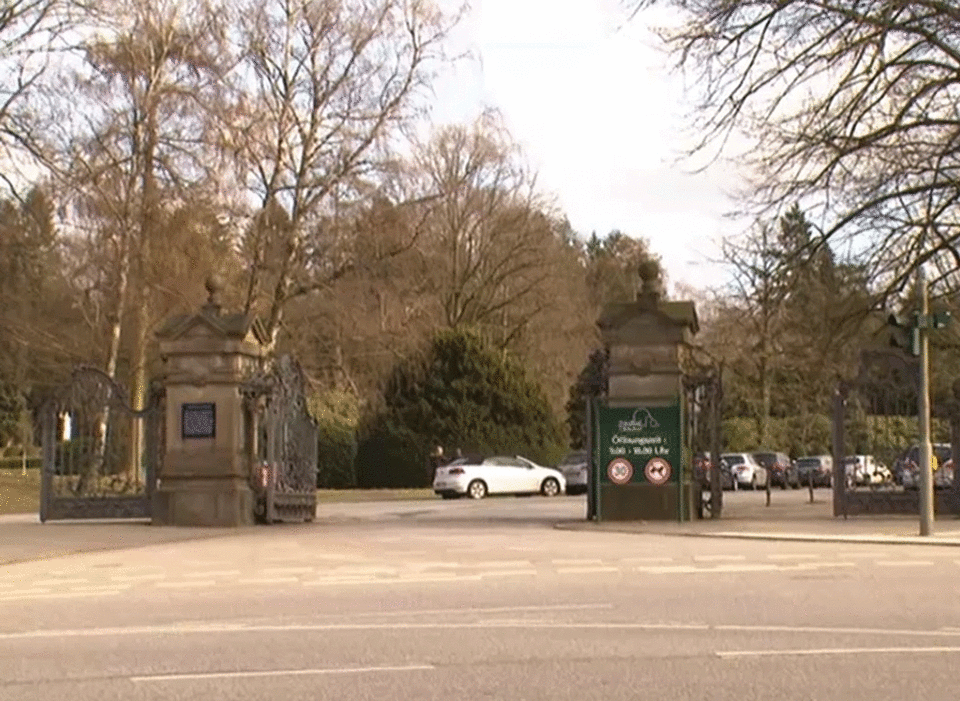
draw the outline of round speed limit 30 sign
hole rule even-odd
[[[615,484],[620,485],[627,484],[631,479],[633,475],[633,465],[627,460],[623,458],[615,458],[608,464],[607,473],[610,480]]]

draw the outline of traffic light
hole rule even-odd
[[[894,313],[888,316],[888,325],[890,332],[890,346],[898,348],[916,357],[920,355],[920,320],[919,315],[915,314],[912,323],[897,317]]]

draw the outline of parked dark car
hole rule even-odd
[[[801,456],[794,462],[794,466],[797,471],[799,479],[803,485],[807,485],[811,479],[815,487],[831,487],[833,480],[833,463],[832,456],[828,455]]]
[[[903,485],[905,489],[916,489],[919,481],[918,474],[918,465],[920,461],[919,452],[919,445],[915,444],[909,448],[894,462],[892,471],[894,481],[898,484]],[[951,458],[951,445],[947,443],[934,443],[932,447],[937,465],[934,472],[939,472],[939,468]]]
[[[564,476],[566,480],[566,493],[572,495],[586,493],[588,488],[588,479],[589,463],[587,451],[576,451],[568,454],[556,467]]]
[[[768,471],[771,487],[778,486],[785,490],[789,487],[796,489],[800,487],[799,475],[790,457],[783,452],[769,451],[752,452],[754,459]]]
[[[702,489],[711,489],[711,481],[710,468],[711,464],[709,454],[700,453],[695,456],[693,465],[695,478],[700,484]],[[722,490],[732,490],[736,488],[735,482],[730,467],[725,461],[721,461],[720,468],[721,484]]]

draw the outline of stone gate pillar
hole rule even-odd
[[[694,511],[694,488],[691,478],[691,457],[685,428],[687,412],[681,378],[681,349],[699,329],[694,302],[663,300],[659,293],[659,267],[652,264],[641,267],[640,274],[642,285],[636,302],[610,304],[604,309],[598,322],[604,343],[609,352],[609,373],[607,403],[610,416],[605,425],[599,426],[598,439],[606,445],[596,446],[597,515],[603,520],[689,520]]]
[[[162,374],[166,390],[165,453],[152,508],[152,523],[162,525],[197,526],[239,526],[253,523],[254,504],[249,482],[252,454],[250,422],[243,396],[243,384],[261,365],[265,353],[266,337],[261,323],[252,315],[223,313],[220,302],[221,283],[215,277],[207,280],[208,302],[196,313],[171,318],[158,332],[160,354],[164,367]]]

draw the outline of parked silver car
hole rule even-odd
[[[813,456],[805,456],[797,458],[794,463],[801,485],[807,486],[812,478],[815,487],[823,486],[831,487],[833,482],[833,460],[831,455],[815,455]]]
[[[728,453],[721,455],[721,460],[729,466],[735,481],[740,488],[756,489],[766,487],[769,477],[768,471],[756,461],[750,453]]]
[[[589,464],[587,451],[574,451],[565,456],[556,467],[563,475],[566,480],[566,490],[567,494],[581,494],[587,492],[588,480],[588,468]]]

